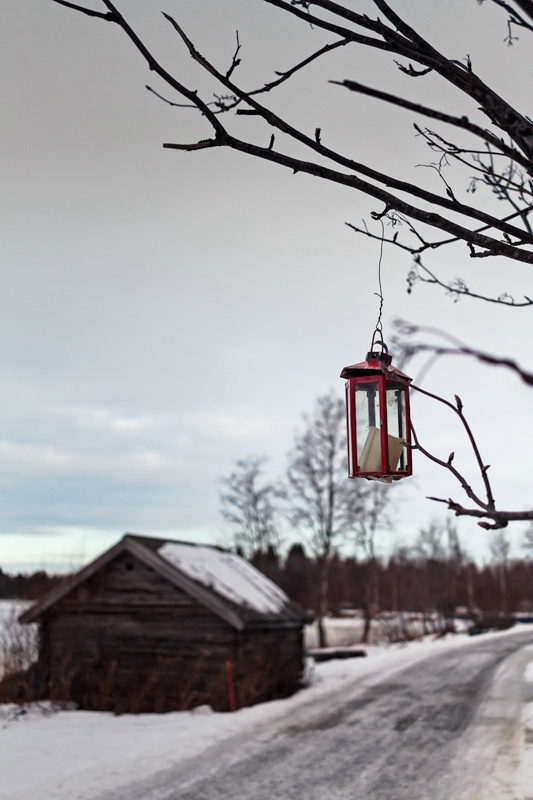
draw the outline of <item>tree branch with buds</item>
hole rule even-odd
[[[476,439],[464,413],[463,403],[458,395],[454,395],[454,403],[417,385],[411,384],[410,389],[446,406],[458,417],[470,444],[484,489],[484,498],[474,491],[470,483],[454,464],[455,453],[450,453],[447,459],[439,457],[423,446],[413,426],[413,448],[419,451],[427,458],[449,472],[458,483],[473,505],[466,506],[451,498],[446,499],[432,496],[427,499],[444,504],[458,516],[468,516],[480,519],[478,525],[486,530],[499,529],[507,526],[509,522],[533,520],[533,510],[517,511],[505,511],[497,508],[489,475],[490,466],[482,457]],[[401,337],[410,336],[419,333],[437,335],[447,339],[451,346],[432,345],[425,342],[407,343],[404,337],[396,340],[403,352],[403,360],[406,361],[420,353],[430,353],[433,361],[444,356],[459,355],[473,358],[482,363],[509,369],[526,385],[533,386],[533,374],[521,368],[515,360],[508,358],[502,358],[468,347],[449,334],[431,328],[413,325],[397,319],[395,324],[399,331]]]

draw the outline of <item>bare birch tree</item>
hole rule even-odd
[[[523,541],[522,546],[526,553],[529,558],[533,558],[533,525],[530,525],[524,533]]]
[[[504,616],[507,612],[507,575],[510,547],[510,543],[505,531],[498,530],[493,533],[490,544],[490,549],[493,561],[497,572],[500,598],[500,613]]]
[[[420,584],[420,599],[425,613],[424,624],[426,630],[433,630],[435,622],[434,616],[435,612],[439,615],[438,626],[441,632],[454,630],[454,616],[460,590],[467,595],[469,605],[471,592],[469,588],[468,557],[461,543],[457,529],[449,518],[444,524],[434,521],[419,531],[415,544],[414,551],[422,577]],[[460,588],[460,580],[464,573],[465,585]]]
[[[236,461],[236,469],[228,476],[221,480],[223,489],[220,495],[221,515],[231,526],[234,544],[246,557],[251,558],[260,553],[266,553],[270,546],[276,548],[279,544],[279,529],[276,523],[277,508],[276,501],[279,496],[279,490],[275,485],[264,478],[264,459],[256,458],[249,458]]]
[[[318,615],[319,643],[321,647],[327,646],[324,619],[328,609],[329,565],[336,548],[353,528],[358,515],[363,513],[365,486],[361,481],[351,481],[347,479],[345,428],[345,410],[343,401],[332,394],[318,398],[313,413],[305,418],[305,430],[295,436],[294,447],[289,456],[287,500],[289,520],[303,533],[318,564]]]
[[[394,486],[387,486],[377,483],[371,483],[366,490],[364,513],[359,513],[354,524],[356,548],[363,554],[365,560],[364,581],[364,603],[363,607],[364,623],[361,643],[369,642],[372,620],[379,609],[379,594],[377,582],[378,564],[376,549],[376,537],[379,530],[390,527],[390,507],[391,499],[390,492],[394,490]]]

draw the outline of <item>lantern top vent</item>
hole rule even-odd
[[[392,365],[392,358],[387,352],[381,351],[371,351],[367,353],[365,361],[359,363],[344,367],[339,377],[346,379],[371,375],[384,375],[389,379],[408,384],[412,379],[408,376]]]

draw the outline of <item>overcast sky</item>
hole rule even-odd
[[[161,89],[118,28],[42,0],[3,0],[0,9],[2,111],[2,233],[0,313],[0,566],[8,570],[79,565],[107,547],[127,530],[223,544],[225,532],[218,513],[218,482],[241,456],[265,455],[271,475],[281,475],[302,415],[311,411],[316,397],[333,389],[342,394],[341,367],[365,358],[377,317],[378,243],[356,236],[344,223],[359,222],[381,206],[361,195],[233,153],[216,150],[186,153],[162,149],[163,141],[192,141],[209,135],[209,128],[192,110],[170,108],[145,89],[145,83]],[[335,54],[280,93],[279,108],[311,131],[319,125],[330,143],[375,166],[416,180],[430,157],[414,134],[412,114],[392,111],[327,82],[350,78],[461,113],[447,87],[404,78],[387,55],[354,50]],[[126,0],[118,4],[170,68],[192,85],[208,86],[158,11],[167,10],[177,18],[202,52],[229,67],[238,28],[245,85],[259,85],[315,49],[318,34],[260,2],[249,0]],[[524,508],[533,502],[530,456],[531,396],[510,376],[472,364],[442,361],[423,380],[426,389],[462,397],[492,472],[497,503],[503,508]],[[504,46],[505,18],[496,8],[469,0],[404,0],[397,8],[450,56],[463,60],[468,52],[478,73],[511,98],[524,114],[531,114],[533,42],[525,33],[512,49]],[[531,366],[531,310],[505,310],[469,301],[455,304],[437,290],[421,286],[406,294],[409,255],[385,247],[383,273],[385,334],[390,339],[394,317],[448,330],[475,347],[518,358]],[[427,494],[462,498],[451,478],[417,456],[414,478],[393,490],[398,502],[397,523],[383,542],[406,541],[433,518],[444,520],[445,512],[425,498]],[[495,260],[470,260],[465,246],[438,253],[432,263],[450,277],[462,274],[474,289],[520,295],[533,292],[527,268]],[[412,411],[425,445],[446,458],[451,449],[461,456],[467,450],[454,420],[418,396]],[[488,536],[469,520],[458,523],[465,546],[482,557]],[[517,545],[524,527],[516,526],[511,535]],[[255,135],[255,120],[239,119]]]

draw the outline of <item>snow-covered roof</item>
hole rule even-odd
[[[20,616],[20,621],[24,623],[35,622],[51,607],[78,586],[88,580],[121,554],[128,553],[210,610],[239,631],[251,626],[300,626],[312,620],[313,616],[291,600],[279,587],[241,557],[214,547],[172,541],[128,533],[115,545],[77,573],[68,577]]]
[[[167,542],[156,551],[160,556],[175,566],[192,579],[239,606],[244,606],[261,614],[278,614],[289,602],[288,596],[274,583],[239,556],[210,547]]]

